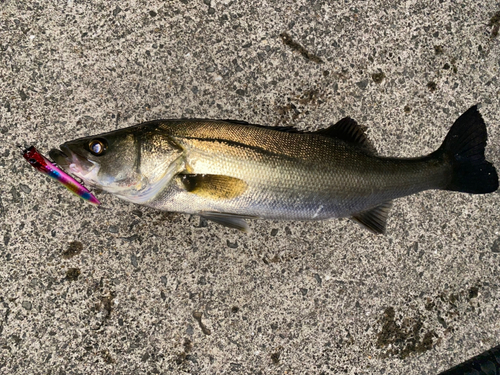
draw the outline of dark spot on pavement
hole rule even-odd
[[[24,301],[23,303],[22,301],[22,307],[27,310],[28,310],[28,311],[32,309],[32,303],[28,301]]]
[[[448,326],[446,322],[442,316],[438,315],[437,318],[438,322],[439,322],[445,330],[446,328],[447,330]]]
[[[300,97],[299,102],[300,104],[307,105],[313,103],[313,104],[317,102],[318,98],[320,97],[320,93],[318,89],[309,89],[304,92]]]
[[[202,331],[205,335],[211,335],[211,330],[209,329],[203,324],[202,319],[202,313],[200,312],[196,312],[196,311],[192,313],[194,319],[195,318],[197,320]]]
[[[80,269],[78,268],[69,268],[66,273],[66,279],[70,281],[76,281],[81,273]]]
[[[192,350],[193,346],[192,342],[188,339],[186,339],[183,344],[184,350],[182,353],[178,354],[174,362],[178,365],[186,365],[188,360],[189,360],[189,354]]]
[[[231,371],[237,373],[235,372],[240,372],[241,370],[242,365],[240,363],[236,363],[232,362],[230,363]]]
[[[452,295],[451,293],[448,300],[449,302],[452,306],[456,306],[456,304],[459,300],[459,295],[457,294],[452,293]]]
[[[327,99],[325,101],[325,93],[319,89],[314,87],[306,89],[299,88],[297,93],[284,98],[282,104],[276,106],[276,111],[279,116],[279,120],[273,125],[277,126],[281,123],[287,123],[291,121],[295,123],[298,118],[303,114],[307,115],[309,112],[308,107],[314,106],[318,106],[324,103]],[[295,130],[292,126],[286,131],[295,132]]]
[[[396,315],[393,307],[389,307],[384,311],[384,315],[381,320],[382,328],[377,335],[377,346],[380,348],[390,347],[385,353],[386,356],[392,355],[404,359],[413,354],[420,353],[430,350],[433,346],[433,338],[438,336],[432,331],[422,332],[423,328],[423,323],[420,317],[405,318],[400,321],[396,320]]]
[[[274,257],[266,261],[269,262],[267,263],[268,265],[270,261],[272,263],[279,263],[281,260],[279,256],[277,255],[274,256]]]
[[[296,105],[292,103],[285,104],[287,105],[277,107],[277,111],[279,115],[280,115],[282,120],[286,117],[289,117],[290,113],[292,115],[291,118],[292,120],[296,120],[300,114],[301,112],[297,109]]]
[[[276,352],[271,354],[271,359],[274,365],[275,363],[275,365],[279,364],[280,360],[280,352]]]
[[[118,233],[119,230],[117,226],[113,225],[112,225],[108,227],[108,232],[113,233]]]
[[[103,357],[104,362],[108,364],[111,364],[115,362],[113,358],[111,356],[108,350],[103,350],[100,352],[102,359]]]
[[[234,249],[238,247],[238,245],[237,241],[233,242],[230,242],[228,239],[227,241],[227,245],[229,248],[233,248]]]
[[[134,254],[132,254],[130,260],[131,258],[131,263],[133,266],[133,267],[137,268],[138,266],[138,260],[136,255]]]
[[[365,90],[368,85],[369,81],[367,80],[361,80],[363,81],[356,82],[356,84],[360,89]]]
[[[432,92],[434,92],[437,88],[437,84],[435,82],[431,81],[429,83],[428,81],[427,88]]]
[[[115,293],[111,292],[109,295],[101,297],[101,306],[100,304],[101,309],[102,309],[107,312],[107,316],[105,317],[109,317],[113,309],[113,300],[115,296]]]
[[[280,36],[284,44],[294,51],[300,54],[305,58],[310,61],[320,64],[324,63],[323,62],[321,58],[314,54],[308,51],[301,45],[293,40],[289,34],[285,33],[281,33]]]
[[[21,337],[20,337],[17,335],[13,334],[10,338],[13,340],[16,346],[20,344],[22,341]]]
[[[19,90],[19,94],[22,101],[27,101],[25,100],[29,98],[29,97],[23,90]]]
[[[500,237],[498,237],[494,242],[492,245],[491,250],[494,253],[500,253]]]
[[[13,203],[17,203],[20,202],[21,196],[17,189],[13,186],[12,185],[10,192],[12,196],[12,199]]]
[[[372,75],[372,79],[375,83],[380,84],[385,78],[385,74],[383,72],[379,72],[377,73],[373,73]]]
[[[479,292],[479,288],[476,286],[469,288],[469,299],[476,298],[478,297]]]
[[[491,18],[489,24],[489,26],[494,26],[492,25],[496,24],[500,23],[500,11],[497,11]]]
[[[128,237],[120,237],[120,239],[121,239],[128,242],[132,242],[137,240],[141,241],[140,235],[139,237],[137,234],[133,234],[135,235],[132,235]]]
[[[20,184],[19,187],[22,192],[26,194],[32,193],[31,192],[31,188],[28,186],[24,184]]]
[[[490,27],[494,27],[493,28],[491,32],[491,35],[493,38],[498,36],[500,29],[500,11],[497,11],[491,18],[489,24]]]
[[[425,305],[425,309],[428,311],[432,311],[436,306],[435,302],[430,299],[428,299]]]
[[[83,245],[81,242],[77,241],[72,241],[69,245],[67,249],[61,255],[63,259],[69,259],[81,253],[83,249]]]
[[[140,218],[140,217],[144,216],[143,215],[142,211],[138,210],[132,210],[131,213],[136,216]]]

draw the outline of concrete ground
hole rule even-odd
[[[121,128],[151,119],[184,117],[236,119],[267,125],[292,125],[301,130],[318,130],[348,115],[369,128],[368,134],[381,154],[409,158],[436,150],[456,117],[478,102],[490,133],[486,157],[500,167],[500,36],[500,2],[482,0],[366,1],[357,0],[239,1],[230,0],[26,1],[0,0],[0,350],[0,374],[435,374],[500,343],[500,217],[498,192],[484,196],[430,191],[396,201],[390,215],[387,236],[374,236],[347,219],[318,222],[251,221],[251,236],[185,215],[164,213],[123,202],[110,195],[97,194],[105,209],[98,209],[81,201],[25,163],[17,146],[34,145],[43,153],[67,140]]]

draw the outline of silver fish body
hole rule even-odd
[[[181,173],[192,175],[217,175],[228,176],[244,182],[246,186],[241,195],[228,199],[220,199],[214,194],[211,200],[207,195],[189,193],[182,182],[173,185],[147,204],[159,209],[195,213],[210,211],[272,219],[310,220],[349,216],[355,212],[360,212],[391,199],[426,189],[440,187],[444,182],[444,166],[427,159],[409,160],[379,158],[357,146],[339,140],[312,133],[299,134],[220,122],[195,122],[178,124],[166,123],[164,128],[177,129],[171,135],[175,142],[185,150]]]
[[[109,133],[79,139],[61,145],[61,150],[51,150],[51,156],[57,163],[89,184],[99,187],[129,201],[162,210],[197,214],[222,224],[244,230],[248,228],[243,218],[254,218],[296,220],[319,220],[340,217],[351,217],[376,233],[385,231],[385,223],[391,200],[429,189],[443,189],[485,194],[498,188],[498,179],[495,168],[483,158],[486,141],[486,127],[475,106],[458,119],[440,149],[427,156],[411,159],[388,158],[377,156],[359,126],[348,117],[331,127],[314,133],[304,133],[226,121],[208,120],[158,120]]]

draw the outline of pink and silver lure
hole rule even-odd
[[[58,181],[71,192],[83,199],[93,204],[97,205],[101,204],[97,198],[87,189],[73,178],[59,168],[44,156],[38,152],[34,146],[32,146],[23,151],[23,157],[36,169],[42,173]]]

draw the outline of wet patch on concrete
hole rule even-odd
[[[82,252],[83,248],[83,244],[79,241],[71,241],[67,249],[60,256],[64,259],[70,259],[77,255],[78,255]]]
[[[419,316],[399,319],[396,319],[396,314],[393,307],[389,307],[385,309],[381,322],[382,327],[380,331],[377,335],[377,347],[382,348],[387,348],[383,356],[397,356],[404,359],[410,355],[424,352],[432,349],[434,340],[437,336],[434,331],[426,331],[423,327],[423,321]]]

